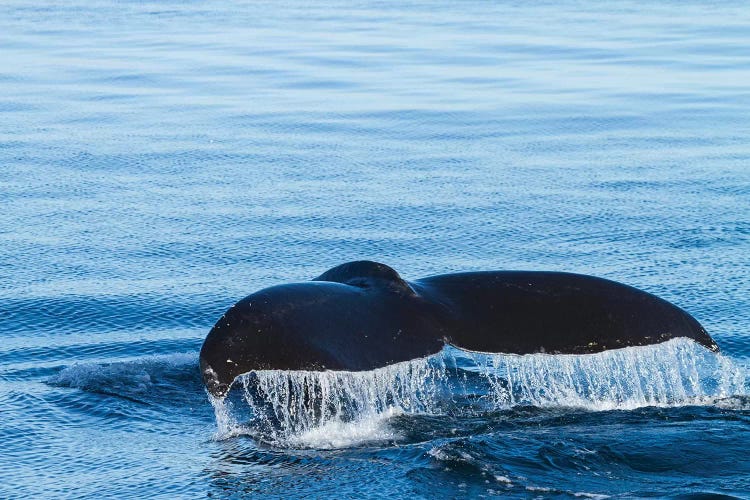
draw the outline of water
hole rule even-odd
[[[0,497],[376,497],[660,497],[704,493],[745,497],[750,490],[748,368],[750,361],[750,34],[750,12],[743,2],[514,3],[510,2],[316,3],[122,1],[8,2],[0,6],[0,405]],[[357,259],[382,260],[410,279],[444,272],[489,269],[549,269],[600,275],[649,290],[692,312],[724,351],[720,358],[684,342],[578,357],[471,355],[450,349],[434,357],[363,374],[260,373],[246,376],[224,403],[209,401],[200,383],[196,354],[207,331],[230,304],[265,285],[310,278],[339,263]]]

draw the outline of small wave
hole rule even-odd
[[[603,500],[612,497],[609,495],[596,493],[578,492],[555,489],[548,487],[525,486],[525,490],[531,493],[545,497],[555,495],[555,496],[559,495],[570,496],[577,498],[588,498],[596,500]]]
[[[65,368],[48,379],[47,383],[54,386],[74,388],[92,392],[97,392],[127,397],[136,397],[147,393],[155,387],[161,385],[175,385],[183,381],[189,381],[196,377],[197,369],[197,353],[178,353],[165,355],[155,355],[132,360],[107,363],[79,363]]]
[[[180,301],[167,294],[160,293],[151,295],[140,294],[136,296],[128,295],[97,296],[93,295],[66,295],[50,297],[35,297],[20,299],[5,299],[0,304],[0,317],[7,318],[4,330],[22,337],[28,334],[46,330],[69,333],[81,333],[123,331],[156,331],[168,329],[191,328],[202,330],[211,325],[205,324],[205,318],[213,318],[217,311],[216,303],[221,301],[215,298],[197,294],[190,296],[181,295],[184,300]]]
[[[398,440],[399,434],[387,426],[391,416],[403,414],[454,414],[465,411],[475,414],[524,406],[547,408],[574,408],[592,411],[627,410],[649,406],[717,405],[727,408],[747,406],[747,369],[729,358],[711,352],[688,339],[675,339],[659,345],[627,348],[586,355],[516,355],[471,353],[450,347],[433,356],[396,364],[365,372],[328,371],[324,372],[262,370],[242,375],[235,381],[234,401],[213,400],[220,439],[244,433],[280,446],[327,448],[344,447],[371,441]]]

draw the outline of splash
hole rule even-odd
[[[289,436],[286,442],[289,446],[298,447],[308,447],[318,449],[333,449],[349,447],[360,443],[391,442],[397,441],[403,437],[387,424],[390,419],[404,413],[396,407],[389,407],[384,412],[366,414],[351,421],[345,421],[338,419],[332,419],[320,425]]]
[[[214,410],[215,417],[217,424],[217,431],[213,438],[221,440],[248,433],[248,429],[241,425],[233,415],[233,406],[232,402],[225,398],[218,398],[207,392],[209,399]]]
[[[336,448],[371,441],[398,441],[398,433],[387,425],[392,416],[406,414],[430,414],[437,415],[505,410],[518,406],[571,407],[595,411],[644,407],[718,404],[747,396],[747,369],[729,358],[711,352],[687,339],[675,339],[659,345],[627,348],[586,355],[505,355],[472,353],[449,347],[434,356],[391,365],[367,372],[328,372],[262,370],[241,375],[235,382],[234,401],[213,400],[220,438],[245,433],[276,445],[324,448]]]
[[[447,370],[440,357],[419,359],[392,365],[366,372],[326,371],[327,372],[261,370],[242,375],[234,382],[241,387],[243,400],[250,409],[252,434],[261,439],[276,444],[322,447],[340,447],[367,441],[393,440],[398,437],[386,427],[388,418],[403,413],[435,413],[439,402],[444,399],[441,394],[447,385]],[[215,403],[219,436],[223,437],[241,432],[237,426],[238,419],[226,405],[235,403]]]
[[[674,339],[662,344],[613,350],[587,355],[493,355],[466,353],[475,364],[470,370],[477,372],[485,379],[490,389],[487,396],[498,409],[522,405],[545,407],[557,406],[582,408],[592,410],[632,409],[647,406],[665,406],[713,404],[718,400],[747,394],[747,370],[729,358],[710,352],[689,339]]]

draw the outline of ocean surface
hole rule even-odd
[[[0,10],[0,498],[442,498],[483,497],[560,498],[750,496],[750,12],[746,2],[327,2],[4,0]],[[226,402],[209,401],[200,381],[196,357],[207,331],[230,305],[255,290],[278,283],[311,279],[334,265],[363,258],[387,263],[408,279],[458,271],[508,269],[571,271],[607,277],[655,293],[691,312],[723,349],[718,356],[686,340],[584,356],[478,355],[447,348],[438,355],[363,373],[256,372],[240,377]],[[318,408],[300,407],[299,393],[316,394]]]

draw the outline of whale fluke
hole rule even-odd
[[[494,353],[526,354],[544,352],[554,354],[584,354],[619,348],[660,343],[678,337],[687,337],[715,352],[719,347],[695,318],[675,305],[641,290],[602,278],[561,272],[507,271],[473,272],[433,276],[408,282],[387,265],[369,261],[355,261],[335,267],[311,281],[273,286],[249,295],[230,308],[210,331],[199,354],[202,378],[210,394],[223,398],[237,375],[254,370],[368,370],[437,353],[448,343],[466,350]]]

